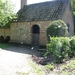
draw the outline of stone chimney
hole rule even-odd
[[[21,0],[21,8],[25,7],[23,6],[26,5],[27,5],[27,0]]]

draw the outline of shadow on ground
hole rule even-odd
[[[22,54],[27,54],[31,56],[32,60],[36,62],[38,64],[45,65],[46,64],[51,60],[50,57],[48,59],[47,57],[45,58],[42,53],[44,52],[42,51],[38,51],[40,50],[38,49],[43,50],[36,46],[30,47],[32,46],[30,46],[18,44],[14,44],[8,43],[8,45],[7,43],[8,47],[2,50],[14,52]]]
[[[5,50],[15,52],[25,54],[33,55],[40,56],[40,50],[39,52],[37,47],[35,48],[34,46],[33,50],[31,46],[30,46],[18,44],[11,44],[9,43],[7,48],[3,49]]]

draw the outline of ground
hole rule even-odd
[[[0,50],[0,75],[75,75],[75,58],[73,58],[69,60],[64,63],[60,64],[56,64],[52,65],[53,64],[43,65],[42,65],[38,62],[40,61],[44,58],[46,57],[41,57],[40,54],[40,52],[35,49],[33,50],[32,51],[31,47],[27,46],[23,46],[19,45],[20,46],[15,45],[17,46],[13,45],[15,46],[11,45],[8,45],[8,47],[3,49],[1,47]]]
[[[32,49],[30,47],[20,46],[9,46],[8,48],[2,49],[0,47],[0,75],[36,75],[40,74],[41,75],[41,73],[44,75],[42,71],[41,70],[40,66],[37,65],[39,64],[37,64],[34,62],[33,62],[31,57],[36,54],[38,54],[38,52],[34,50],[30,50]]]

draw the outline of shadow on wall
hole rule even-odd
[[[8,43],[10,40],[10,36],[6,36],[5,40],[2,34],[0,37],[0,43]]]

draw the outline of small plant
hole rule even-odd
[[[70,60],[72,61],[67,64],[62,65],[61,67],[62,71],[66,71],[69,70],[67,71],[74,70],[75,68],[75,60]]]
[[[44,66],[52,71],[54,70],[54,66],[51,64],[46,64],[48,65]]]
[[[63,72],[62,71],[63,75],[71,75],[71,73],[69,72]]]
[[[62,70],[67,70],[69,68],[69,64],[65,65],[63,65],[61,66]]]
[[[16,72],[17,75],[29,75],[29,73],[21,72]]]
[[[33,62],[29,61],[30,66],[34,69],[34,71],[35,75],[42,75],[42,70]]]

